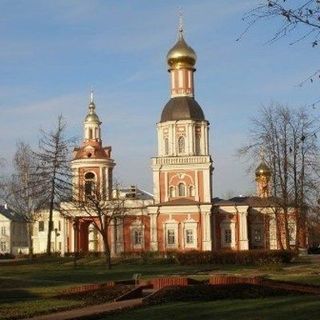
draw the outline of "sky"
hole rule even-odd
[[[249,162],[237,157],[237,150],[248,142],[248,134],[252,117],[257,117],[262,106],[277,102],[291,107],[308,106],[318,99],[318,83],[298,85],[317,69],[318,51],[311,47],[309,38],[290,46],[291,36],[270,44],[269,41],[279,25],[275,19],[257,23],[239,41],[235,41],[246,28],[246,22],[242,20],[243,15],[262,1],[254,0],[162,0],[57,0],[53,1],[33,0],[0,0],[0,111],[0,156],[7,160],[6,170],[10,172],[10,163],[18,141],[25,141],[36,149],[40,129],[49,130],[54,127],[59,114],[63,115],[67,123],[67,135],[82,138],[82,124],[87,111],[91,87],[94,87],[97,112],[102,122],[102,136],[104,145],[111,145],[116,164],[114,175],[123,186],[135,185],[152,193],[151,157],[156,156],[156,124],[160,119],[161,111],[169,98],[169,81],[165,56],[177,39],[178,17],[179,8],[182,7],[186,42],[196,51],[198,57],[195,78],[195,96],[210,123],[210,150],[214,163],[214,196],[222,197],[253,193],[255,189],[253,172],[248,172]]]

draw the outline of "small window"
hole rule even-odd
[[[85,189],[84,187],[85,194],[86,196],[90,196],[93,195],[94,189],[95,180],[95,176],[94,173],[90,172],[87,172],[85,175]]]
[[[61,221],[59,219],[58,224],[58,231],[61,231]]]
[[[168,138],[165,138],[164,141],[165,155],[168,155],[169,153],[169,142]]]
[[[93,137],[93,131],[90,127],[89,132],[89,139],[92,139]]]
[[[191,229],[187,229],[186,232],[186,244],[192,244],[194,243],[194,239],[193,230]]]
[[[191,186],[189,188],[189,196],[194,196],[195,195],[194,192],[194,188],[195,187]]]
[[[182,197],[186,196],[186,188],[184,184],[185,183],[179,183],[178,188],[179,192],[179,196]]]
[[[7,227],[3,226],[1,228],[1,235],[6,235],[6,228]]]
[[[1,241],[0,244],[0,248],[2,252],[8,251],[7,250],[7,246],[5,241]]]
[[[253,234],[254,238],[254,241],[257,242],[261,242],[262,238],[262,234],[261,229],[255,229],[254,232],[254,236]]]
[[[134,230],[133,238],[134,242],[134,245],[142,245],[143,241],[143,234],[142,230]]]
[[[169,189],[169,194],[170,198],[176,197],[175,196],[175,187],[171,186]]]
[[[178,152],[181,153],[185,153],[185,138],[182,136],[180,136],[178,140]]]
[[[95,177],[94,173],[90,172],[89,172],[85,174],[85,179],[87,180],[91,180],[95,178]]]
[[[200,155],[201,153],[201,137],[198,135],[196,135],[196,155]]]
[[[62,244],[63,243],[59,242],[59,249],[60,253],[62,249]]]
[[[169,229],[167,232],[167,241],[168,245],[174,245],[175,243],[175,233],[173,229]]]
[[[225,229],[224,232],[224,240],[226,244],[231,244],[232,242],[232,233],[231,229]]]
[[[45,231],[44,230],[44,221],[39,221],[38,224],[39,232]]]

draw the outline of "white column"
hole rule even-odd
[[[211,228],[211,212],[201,212],[202,230],[202,250],[204,251],[208,251],[212,250]]]
[[[160,198],[159,181],[159,174],[160,174],[159,170],[154,169],[153,172],[153,190],[155,203],[159,203],[160,202]]]
[[[249,248],[248,234],[247,221],[247,211],[243,211],[238,213],[239,215],[239,244],[240,250],[248,250]]]
[[[161,134],[160,125],[158,125],[157,127],[157,131],[158,147],[158,156],[161,156],[162,155],[161,150]]]
[[[204,154],[207,155],[209,154],[209,146],[208,135],[209,137],[208,132],[209,134],[208,130],[208,126],[206,124],[204,127],[204,143],[205,147],[204,150]]]
[[[153,251],[158,251],[158,246],[157,229],[157,217],[158,213],[156,212],[155,212],[150,215],[150,239],[150,250]]]
[[[100,178],[99,176],[100,184],[100,189],[99,191],[102,198],[103,200],[103,186],[104,182],[103,169],[101,166],[99,169],[99,174]]]
[[[187,124],[187,128],[188,132],[187,131],[188,147],[188,154],[191,155],[193,154],[193,139],[192,128],[192,124]]]
[[[164,200],[165,202],[168,201],[168,172],[165,172],[165,177],[164,190],[165,188],[164,193],[165,198]]]
[[[195,201],[199,201],[199,187],[198,174],[198,170],[195,170]]]
[[[174,125],[175,124],[171,124],[170,127],[170,131],[169,133],[171,137],[171,155],[176,155],[177,151],[176,153],[176,143]]]
[[[61,256],[64,256],[65,254],[65,246],[67,242],[66,239],[67,239],[66,226],[66,219],[63,215],[62,218],[63,219],[61,225],[62,225],[61,228],[60,234],[61,234],[60,238],[61,242]]]
[[[211,181],[210,176],[210,168],[203,170],[203,187],[204,197],[203,201],[206,202],[210,202],[212,201],[211,196],[211,190],[210,185]]]
[[[110,191],[109,188],[111,187],[112,189],[112,186],[110,186],[109,185],[109,180],[110,168],[106,168],[105,171],[105,180],[106,196],[107,200],[109,200]],[[112,190],[111,191],[112,193]]]

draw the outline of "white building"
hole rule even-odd
[[[10,253],[15,255],[20,254],[28,254],[28,243],[27,228],[27,224],[21,215],[8,208],[7,205],[0,205],[0,254]]]

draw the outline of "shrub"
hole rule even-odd
[[[3,253],[5,254],[0,254],[0,259],[15,259],[15,256],[13,254],[7,253]]]
[[[193,251],[181,253],[176,253],[175,257],[178,262],[182,265],[211,264],[228,264],[251,265],[280,264],[281,263],[290,263],[297,254],[295,252],[286,250],[250,250],[245,251],[207,251],[205,252]]]

